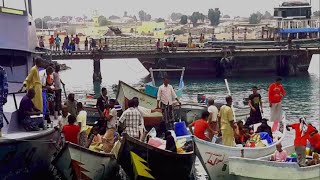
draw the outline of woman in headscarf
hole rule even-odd
[[[43,110],[43,106],[42,91],[42,85],[40,80],[39,71],[39,66],[40,68],[42,63],[42,59],[41,57],[37,57],[34,62],[35,64],[31,69],[28,75],[23,83],[23,87],[20,89],[20,93],[23,89],[24,88],[26,88],[26,90],[33,89],[35,90],[35,96],[32,100],[33,103],[36,108],[40,110]]]

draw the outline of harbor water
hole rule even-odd
[[[140,86],[146,79],[149,73],[140,63],[137,59],[112,59],[101,61],[102,84],[93,84],[92,78],[93,70],[93,60],[79,60],[57,61],[63,63],[72,68],[71,69],[61,73],[61,77],[66,86],[66,91],[78,94],[93,93],[99,93],[100,87],[107,87],[109,97],[116,97],[112,89],[112,85],[117,84],[121,80],[133,86]],[[313,123],[315,127],[319,127],[319,113],[320,109],[319,98],[319,63],[320,55],[314,55],[309,69],[309,74],[292,77],[287,77],[283,78],[283,85],[287,93],[283,101],[283,108],[287,114],[288,122],[297,122],[300,116],[305,116],[309,122]],[[243,98],[247,98],[251,92],[251,88],[254,84],[260,88],[259,92],[261,93],[264,104],[264,115],[268,118],[269,110],[267,96],[267,91],[269,84],[275,80],[276,76],[255,77],[253,73],[252,77],[230,78],[228,80],[231,93],[235,102],[242,102]],[[197,101],[197,93],[202,93],[209,97],[213,97],[222,102],[227,94],[226,86],[223,79],[208,79],[202,78],[200,79],[185,79],[185,89],[183,93],[182,101]],[[206,179],[205,173],[198,160],[196,166],[198,179]],[[283,144],[288,145],[293,144],[293,131],[290,131]],[[172,79],[172,84],[178,84],[178,79]]]

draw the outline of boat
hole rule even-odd
[[[117,173],[119,169],[118,169],[115,156],[114,154],[109,154],[93,151],[70,142],[66,142],[55,158],[53,159],[52,163],[57,169],[60,173],[64,179],[81,179],[90,180],[111,180],[115,179]]]
[[[229,157],[235,157],[256,158],[263,157],[268,155],[274,152],[276,148],[276,144],[281,143],[284,138],[286,134],[285,121],[286,123],[286,115],[284,115],[281,124],[284,126],[280,127],[282,135],[280,139],[271,145],[264,147],[257,147],[253,148],[247,147],[233,147],[225,146],[221,144],[217,143],[213,143],[202,140],[194,136],[193,137],[194,142],[196,147],[195,151],[203,166],[209,176],[211,180],[217,180],[221,179],[222,180],[232,178],[229,174]],[[272,127],[274,123],[268,122],[269,126]],[[255,124],[255,130],[261,124]]]
[[[128,104],[128,100],[132,99],[134,97],[138,97],[139,99],[139,105],[143,107],[151,109],[155,109],[157,106],[157,99],[149,95],[139,91],[136,89],[121,81],[119,81],[118,90],[118,92],[116,98],[123,110],[127,109],[128,107],[127,102]],[[162,113],[156,112],[148,115],[144,116],[144,125],[147,127],[159,126],[162,119]]]
[[[168,180],[166,179],[185,180],[192,178],[194,164],[196,156],[193,151],[191,152],[181,154],[172,152],[154,147],[131,137],[126,134],[124,134],[118,154],[118,162],[124,170],[130,179],[136,179],[137,177],[140,179],[147,179]]]
[[[301,167],[295,162],[281,162],[269,161],[272,156],[266,156],[266,157],[255,159],[244,158],[230,157],[229,160],[229,173],[233,176],[238,180],[256,180],[260,179],[267,180],[319,180],[320,164],[305,167]],[[294,146],[289,146],[284,148],[288,154],[295,153]]]
[[[0,64],[7,73],[7,77],[9,92],[7,99],[7,103],[3,106],[3,120],[2,137],[0,137],[0,179],[37,179],[50,177],[51,161],[54,155],[58,151],[61,140],[59,132],[55,128],[50,127],[45,130],[30,132],[26,132],[20,125],[17,114],[18,105],[25,93],[17,93],[26,77],[33,63],[33,57],[38,55],[35,51],[37,44],[36,30],[32,15],[32,7],[31,0],[25,0],[13,3],[8,3],[4,2],[0,4],[0,22],[5,26],[0,26]]]
[[[153,97],[157,97],[158,92],[158,88],[156,85],[155,79],[154,76],[154,72],[159,72],[162,77],[164,77],[167,72],[172,72],[181,71],[180,81],[179,82],[179,86],[177,90],[175,91],[178,98],[182,96],[182,92],[184,88],[184,84],[183,79],[185,69],[184,67],[181,69],[153,69],[151,68],[149,69],[152,81],[146,84],[145,87],[145,93]]]

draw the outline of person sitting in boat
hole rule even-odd
[[[261,124],[257,129],[256,133],[267,132],[270,137],[271,138],[273,139],[271,128],[267,123],[268,119],[264,118],[263,118],[261,122]]]
[[[246,142],[245,139],[245,134],[246,134],[244,126],[243,121],[239,121],[236,123],[235,136],[235,140],[236,144],[244,144]]]
[[[58,124],[61,130],[62,130],[63,126],[67,124],[68,122],[68,118],[70,115],[70,113],[68,111],[68,107],[64,105],[62,107],[62,112],[61,116],[58,117]]]
[[[169,83],[169,81],[168,77],[164,77],[163,81],[163,85],[160,86],[158,90],[157,99],[157,109],[158,109],[161,107],[163,115],[163,120],[166,124],[166,126],[167,130],[173,128],[173,120],[174,122],[173,115],[173,108],[174,100],[176,100],[181,106],[181,103],[178,98],[173,88]]]
[[[299,123],[296,123],[289,125],[289,123],[286,127],[289,132],[291,127],[293,129],[295,130],[295,137],[294,141],[295,151],[297,155],[298,159],[298,162],[299,166],[304,167],[306,164],[306,150],[307,140],[309,136],[310,132],[308,130],[308,126],[304,117],[302,117],[299,119]]]
[[[103,147],[104,152],[108,153],[111,152],[112,149],[114,145],[115,140],[114,139],[115,134],[116,130],[117,116],[117,109],[116,111],[115,106],[116,100],[114,99],[110,99],[109,102],[110,110],[109,115],[106,116],[107,125],[107,129],[105,134],[104,135],[102,139]]]
[[[165,150],[167,150],[173,152],[177,152],[177,149],[176,144],[174,138],[171,133],[170,131],[167,131],[165,134],[166,145]]]
[[[273,161],[281,162],[285,162],[287,158],[288,154],[285,150],[282,149],[282,144],[280,143],[276,145],[276,150],[273,155],[272,155],[270,160]]]
[[[320,153],[320,135],[318,131],[312,124],[308,124],[308,128],[310,133],[308,139],[312,147],[311,146],[311,151],[314,152]]]
[[[63,126],[62,133],[64,134],[65,140],[75,144],[79,144],[79,140],[80,126],[79,127],[76,123],[75,125],[76,119],[76,117],[72,115],[71,115],[69,116],[68,117],[68,124]]]
[[[70,93],[67,98],[67,101],[63,104],[66,105],[68,108],[68,112],[72,115],[76,117],[77,115],[77,101],[75,99],[75,95],[74,93]]]
[[[263,112],[262,99],[260,94],[256,91],[258,90],[257,86],[253,86],[252,89],[252,93],[249,97],[249,101],[248,105],[250,106],[250,120],[251,120],[249,124],[246,125],[249,125],[259,123],[261,122],[262,118],[261,112],[262,114]]]
[[[27,93],[22,99],[18,110],[18,119],[21,120],[22,120],[22,124],[24,128],[28,131],[36,131],[40,130],[39,128],[44,126],[44,122],[43,116],[39,116],[41,115],[41,110],[37,109],[33,103],[32,100],[35,96],[35,90],[32,88],[30,88]]]
[[[99,133],[100,129],[99,130],[99,126],[96,126],[92,127],[92,133],[89,133],[88,143],[86,147],[89,147],[89,149],[94,150],[99,150],[97,149],[101,150],[100,149],[99,147],[102,142],[102,138]]]
[[[222,106],[220,109],[219,116],[218,114],[219,119],[219,123],[222,135],[222,144],[226,146],[233,146],[235,145],[234,134],[234,129],[236,128],[234,120],[234,116],[233,111],[231,107],[232,103],[232,98],[231,96],[227,96],[226,99],[227,104]]]
[[[203,113],[202,111],[201,119],[199,119],[190,124],[189,125],[190,132],[194,132],[193,133],[197,138],[208,141],[212,141],[205,135],[205,132],[206,130],[211,131],[212,134],[218,134],[218,132],[211,129],[210,125],[209,127],[208,119],[209,115],[210,115],[208,111],[204,111]],[[194,131],[192,131],[192,127],[194,127]]]
[[[122,127],[125,127],[124,132],[128,134],[130,136],[134,138],[139,139],[142,134],[140,134],[139,127],[140,126],[142,125],[144,120],[142,115],[137,108],[134,107],[135,103],[133,100],[129,100],[128,105],[129,108],[123,112],[122,116],[120,117],[119,121],[122,125]]]
[[[87,112],[84,110],[83,105],[81,102],[78,102],[77,105],[78,114],[76,120],[77,118],[77,122],[81,128],[81,130],[79,136],[79,145],[82,146],[86,146],[87,142],[87,132],[86,134],[87,128]]]
[[[312,160],[308,161],[307,165],[310,166],[311,166],[315,165],[320,164],[319,154],[317,153],[313,153],[313,156]]]

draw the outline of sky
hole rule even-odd
[[[42,17],[48,15],[54,17],[67,16],[81,16],[86,15],[91,17],[93,11],[98,10],[99,14],[107,17],[112,15],[123,16],[124,11],[127,11],[129,15],[137,15],[140,10],[143,10],[152,15],[153,18],[163,17],[164,18],[168,17],[173,12],[178,12],[189,15],[193,12],[198,11],[207,14],[209,8],[219,8],[223,15],[227,14],[233,17],[236,16],[247,17],[251,14],[258,11],[262,12],[269,11],[273,15],[273,8],[280,5],[283,0],[32,0],[33,6],[33,13],[34,17]],[[3,0],[8,4],[24,6],[23,1],[21,0]],[[320,9],[320,0],[311,0],[313,12]],[[303,0],[309,2],[310,0]]]

